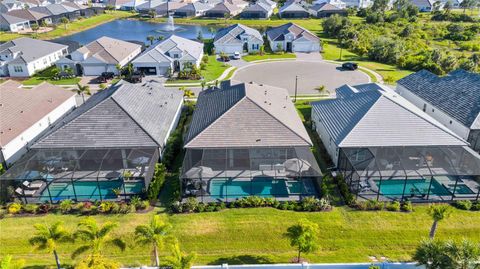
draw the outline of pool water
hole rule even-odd
[[[50,184],[48,191],[46,188],[42,193],[41,200],[48,201],[50,200],[49,191],[53,201],[68,199],[89,200],[112,199],[118,198],[113,191],[115,189],[121,188],[123,193],[122,183],[119,181],[112,181],[104,182],[100,181],[97,185],[97,181],[79,181],[74,183],[74,186],[70,183],[55,182]],[[144,186],[143,182],[125,182],[125,190],[127,194],[136,193],[141,193]]]
[[[389,196],[402,196],[403,190],[404,190],[405,180],[383,180],[380,185],[380,180],[375,180],[376,185],[379,187],[381,194]],[[428,194],[428,190],[430,186],[430,181],[423,179],[408,179],[405,188],[405,196],[412,194],[412,191],[415,195]],[[431,185],[430,194],[433,195],[438,195],[440,196],[451,195],[451,192],[434,179],[433,180]]]
[[[210,189],[209,187],[210,196],[216,198],[238,198],[250,196],[273,197],[288,197],[289,194],[298,195],[302,194],[307,195],[313,195],[316,193],[312,193],[313,186],[304,188],[304,183],[308,185],[312,184],[311,181],[297,182],[284,180],[284,179],[277,180],[271,179],[255,179],[251,181],[243,181],[223,179],[213,179],[210,183]]]

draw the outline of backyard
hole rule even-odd
[[[37,85],[43,82],[46,82],[57,85],[75,85],[80,81],[79,77],[60,79],[57,80],[53,79],[54,75],[55,75],[54,70],[57,68],[54,66],[48,68],[33,75],[33,76],[26,80],[22,81],[22,84],[27,86],[36,85]]]

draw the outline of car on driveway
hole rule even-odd
[[[239,52],[235,52],[233,56],[233,59],[237,60],[241,59],[241,56]]]
[[[358,65],[357,63],[349,62],[345,62],[347,63],[343,63],[342,66],[343,69],[350,70],[354,71],[354,70],[358,69]]]

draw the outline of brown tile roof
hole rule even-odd
[[[76,93],[48,83],[43,83],[30,89],[21,88],[21,83],[10,80],[0,84],[0,113],[3,117],[0,117],[0,146],[8,144],[12,140],[48,114],[74,95]]]

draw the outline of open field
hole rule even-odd
[[[197,252],[198,258],[195,264],[250,263],[288,262],[296,253],[282,235],[288,227],[302,218],[306,218],[319,224],[321,232],[319,238],[320,249],[306,257],[312,262],[369,262],[368,256],[385,256],[393,260],[409,260],[412,251],[420,240],[428,235],[431,221],[426,212],[426,206],[417,206],[414,213],[385,212],[369,212],[353,211],[345,207],[337,207],[332,212],[308,213],[285,211],[268,208],[244,209],[228,209],[220,212],[178,215],[161,214],[170,221],[174,228],[173,235],[179,239],[184,250]],[[54,265],[54,260],[50,254],[34,251],[28,243],[29,235],[34,234],[33,223],[50,223],[62,220],[68,229],[74,230],[77,222],[83,217],[67,215],[50,215],[40,217],[19,217],[0,220],[0,256],[11,254],[16,258],[25,259],[29,266]],[[133,247],[133,231],[137,225],[146,223],[156,211],[144,214],[94,216],[99,222],[112,221],[118,222],[121,228],[117,229],[115,233],[125,239],[130,246],[124,253],[111,249],[106,249],[105,253],[125,265],[148,264],[150,249],[139,246]],[[447,239],[460,239],[466,236],[472,240],[480,240],[480,212],[473,212],[454,210],[452,217],[439,225],[438,238]],[[62,262],[71,263],[70,255],[74,249],[74,244],[64,244],[59,250]]]

